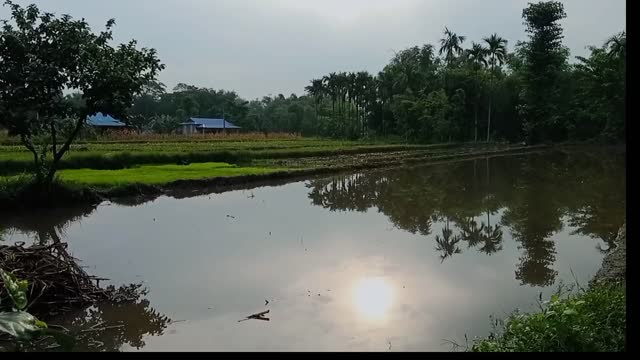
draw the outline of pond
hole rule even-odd
[[[110,279],[111,284],[143,282],[149,293],[135,304],[105,304],[49,321],[70,327],[98,323],[104,328],[82,344],[78,350],[213,351],[448,351],[454,342],[463,346],[476,336],[487,336],[492,330],[491,316],[503,318],[516,309],[537,310],[537,300],[551,295],[561,283],[586,285],[599,268],[625,218],[626,194],[625,151],[614,148],[577,148],[511,156],[501,156],[425,166],[359,172],[189,198],[163,197],[135,206],[104,203],[94,208],[66,209],[50,214],[0,220],[4,242],[24,241],[31,243],[60,239],[69,243],[69,250],[91,274]],[[238,321],[267,310],[266,320]]]

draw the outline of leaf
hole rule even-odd
[[[0,331],[8,334],[20,340],[29,340],[40,333],[42,329],[39,325],[38,320],[32,315],[26,312],[19,311],[17,312],[6,312],[0,313]]]
[[[6,272],[0,268],[0,275],[2,278],[4,285],[7,290],[10,297],[14,303],[15,308],[19,310],[25,309],[28,303],[27,300],[27,296],[28,282],[25,280],[18,281],[15,275],[11,273]]]
[[[573,315],[577,314],[577,311],[573,309],[568,309],[563,312],[563,315]]]

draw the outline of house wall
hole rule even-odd
[[[186,125],[181,125],[181,133],[185,135],[190,135],[195,133],[196,132],[195,125],[188,125],[184,124]]]

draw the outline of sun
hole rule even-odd
[[[359,280],[354,289],[354,303],[358,312],[366,318],[370,320],[381,320],[385,318],[392,304],[393,298],[393,290],[390,284],[383,278],[367,278]]]

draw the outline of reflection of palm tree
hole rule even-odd
[[[468,243],[468,248],[474,247],[481,243],[483,239],[484,223],[479,228],[477,223],[472,217],[463,221],[459,224],[461,232],[461,238]]]
[[[484,231],[482,235],[483,245],[480,249],[480,251],[488,255],[495,253],[503,249],[502,243],[503,237],[503,233],[500,226],[498,225],[493,226],[489,225],[485,226],[483,225],[483,229]]]
[[[440,255],[441,260],[441,264],[446,259],[452,256],[452,255],[461,253],[461,249],[456,244],[461,240],[461,236],[457,235],[453,236],[453,231],[448,228],[448,218],[447,220],[447,225],[442,231],[442,238],[438,235],[435,236],[436,245],[435,249],[443,254]]]

